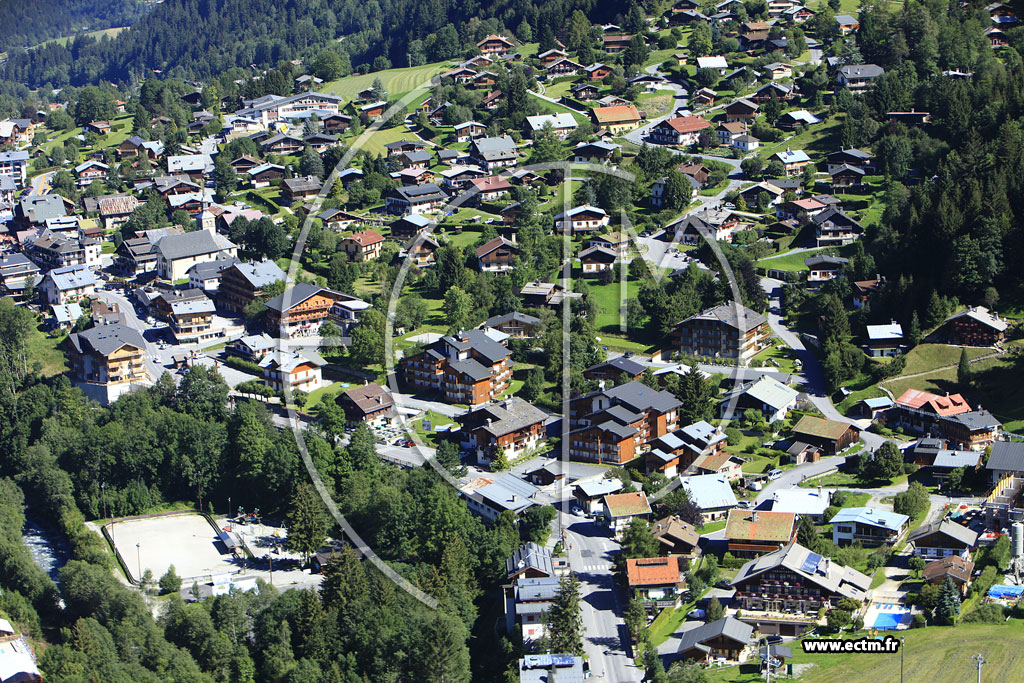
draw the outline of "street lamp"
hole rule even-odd
[[[901,666],[900,679],[901,683],[903,683],[904,660],[905,640],[905,636],[901,636],[900,641]]]
[[[141,544],[140,542],[136,544],[137,550],[138,575],[140,581],[142,576],[141,567],[141,550],[140,548]]]

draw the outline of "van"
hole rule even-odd
[[[772,469],[768,474],[769,480],[775,480],[781,477],[784,472],[780,469]]]

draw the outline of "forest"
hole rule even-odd
[[[26,48],[51,39],[69,36],[84,30],[96,30],[130,25],[147,12],[149,6],[141,0],[54,0],[49,2],[8,2],[0,4],[0,24],[4,29],[0,34],[0,52],[15,47]]]

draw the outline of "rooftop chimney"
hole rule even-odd
[[[755,509],[751,514],[751,522],[756,523],[758,520],[758,513]]]

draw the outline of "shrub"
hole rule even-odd
[[[920,613],[913,614],[912,628],[922,628],[927,625],[927,621],[924,615]]]
[[[1006,608],[999,604],[995,603],[983,605],[963,616],[961,621],[965,623],[1001,623],[1005,621],[1006,617]]]

